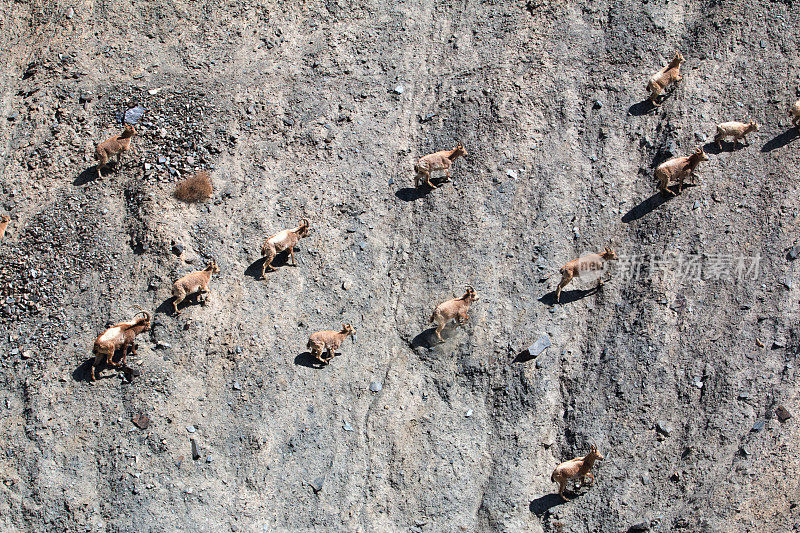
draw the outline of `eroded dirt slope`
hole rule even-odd
[[[663,531],[787,531],[797,524],[797,421],[778,422],[775,409],[800,410],[796,386],[798,267],[786,256],[797,235],[797,140],[786,112],[798,85],[798,6],[778,1],[381,2],[86,2],[8,2],[0,12],[0,207],[13,218],[0,249],[0,528],[6,531],[625,531],[632,526]],[[653,166],[709,142],[716,122],[750,118],[763,124],[748,147],[710,151],[699,185],[668,201],[654,195]],[[142,372],[130,385],[108,369],[94,385],[85,380],[93,340],[109,321],[128,319],[133,304],[157,311],[130,364]],[[562,305],[551,306],[556,277],[539,281],[568,260],[610,243],[623,258],[642,257],[642,274],[626,277],[620,260],[615,277],[596,294],[579,280],[565,290]],[[594,486],[569,503],[559,505],[549,473],[559,462],[585,453],[593,441],[605,455]],[[93,179],[93,145],[118,130],[118,113],[137,104],[147,110],[123,167]],[[258,280],[261,240],[308,217],[314,229],[295,254],[299,263]],[[188,306],[179,318],[168,313],[171,282],[213,257],[221,267],[205,306]],[[431,192],[413,190],[412,164],[423,154],[452,147],[461,140],[470,152],[453,167],[454,182]],[[427,321],[434,306],[472,283],[480,294],[465,328],[447,330],[445,344],[432,345]],[[682,84],[657,110],[643,104],[645,80],[678,49],[687,57]],[[346,342],[330,366],[316,369],[304,349],[309,332],[354,323],[359,340]],[[181,171],[212,168],[216,189],[211,202],[186,206],[170,196]],[[760,257],[759,270],[726,276],[711,264],[720,258]],[[535,360],[514,362],[518,351],[545,334],[553,345]],[[682,276],[676,265],[689,257],[705,267]],[[130,421],[141,413],[152,421],[144,431]],[[201,458],[192,460],[192,437]]]

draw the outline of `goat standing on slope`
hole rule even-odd
[[[684,181],[686,177],[690,176],[697,177],[696,170],[700,162],[708,161],[708,157],[700,147],[697,147],[692,155],[670,159],[657,167],[654,174],[658,182],[658,187],[662,193],[668,193],[675,196],[675,193],[668,188],[669,181],[678,181],[678,193],[682,192]]]
[[[355,342],[355,329],[349,324],[342,324],[342,331],[321,331],[311,334],[307,343],[307,348],[311,350],[312,355],[319,361],[324,364],[328,364],[335,355],[335,352],[341,345],[348,336],[352,335]],[[324,358],[322,356],[323,351],[327,352],[328,357]]]
[[[560,270],[562,277],[556,291],[556,302],[560,302],[560,295],[563,288],[575,277],[586,277],[598,275],[598,287],[603,284],[602,273],[605,267],[605,261],[614,260],[618,258],[612,248],[605,247],[603,252],[586,255],[571,261],[564,265]]]
[[[262,268],[262,278],[265,278],[266,270],[275,271],[275,268],[271,264],[277,254],[288,249],[289,251],[292,266],[296,266],[294,255],[294,248],[300,239],[308,235],[310,228],[310,224],[308,220],[304,218],[301,219],[298,227],[291,229],[286,229],[266,239],[261,248],[261,256],[265,257]]]
[[[728,137],[733,137],[734,144],[737,144],[740,139],[744,140],[744,143],[749,144],[746,138],[747,134],[753,131],[759,131],[759,125],[753,121],[747,123],[735,121],[732,121],[718,124],[716,134],[714,140],[720,150],[722,149],[721,142]]]
[[[419,187],[421,178],[424,178],[428,186],[433,189],[439,188],[430,181],[432,171],[445,170],[446,181],[450,181],[451,178],[449,169],[450,169],[454,160],[459,157],[468,155],[461,143],[458,143],[457,147],[452,150],[445,150],[424,156],[418,160],[414,167],[416,173],[415,178],[415,187]]]
[[[658,98],[670,84],[679,82],[683,79],[680,73],[680,67],[685,61],[684,57],[677,51],[675,55],[669,64],[651,76],[646,85],[646,90],[650,92],[649,100],[654,105],[660,105]]]
[[[592,443],[589,454],[581,458],[577,458],[561,463],[556,467],[551,475],[551,481],[559,484],[559,495],[565,501],[569,501],[567,497],[563,494],[567,481],[571,479],[580,478],[581,486],[585,485],[587,477],[591,478],[590,486],[594,481],[594,475],[590,472],[596,460],[603,460],[604,458],[597,450],[596,446]]]
[[[98,161],[96,167],[99,180],[102,178],[101,171],[107,164],[111,157],[116,156],[117,160],[117,165],[120,166],[122,154],[130,149],[131,141],[136,132],[132,124],[125,124],[122,134],[112,136],[97,145],[95,150],[94,159]]]
[[[471,286],[467,286],[465,294],[460,298],[455,298],[442,303],[437,306],[431,316],[429,321],[438,325],[435,332],[440,341],[444,342],[441,332],[446,324],[452,319],[456,319],[460,325],[464,324],[469,317],[467,313],[471,304],[478,300],[476,292]]]
[[[208,287],[213,273],[218,273],[219,269],[215,261],[211,260],[203,270],[192,272],[182,277],[173,284],[172,290],[174,311],[176,315],[181,313],[178,309],[178,305],[188,296],[197,293],[199,299],[199,295],[208,293]],[[205,304],[206,298],[204,295],[202,303]]]
[[[800,98],[794,102],[789,111],[789,114],[792,118],[792,122],[793,126],[798,127],[798,123],[800,122]]]
[[[91,367],[91,380],[96,381],[95,368],[105,360],[106,365],[110,367],[125,367],[126,358],[129,349],[136,356],[135,336],[148,330],[150,326],[150,316],[146,311],[141,311],[142,317],[135,317],[130,321],[114,324],[96,338],[93,349],[94,360]],[[117,350],[122,350],[122,358],[120,363],[113,363],[113,357]]]

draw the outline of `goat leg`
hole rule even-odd
[[[289,248],[291,261],[291,266],[297,266],[295,262],[294,252],[294,248],[293,246]]]

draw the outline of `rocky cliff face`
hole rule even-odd
[[[798,523],[797,418],[779,421],[777,407],[796,413],[798,268],[793,259],[798,221],[796,134],[786,113],[798,85],[798,7],[789,1],[369,2],[234,2],[15,2],[1,13],[0,206],[13,217],[0,249],[0,524],[4,531],[627,531],[787,531]],[[670,201],[654,194],[653,167],[710,141],[717,122],[750,118],[763,124],[746,147],[711,147],[698,184]],[[131,318],[133,304],[155,311],[153,326],[128,362],[142,374],[129,383],[108,368],[95,384],[85,381],[93,340],[109,323]],[[539,281],[571,258],[609,244],[620,254],[610,282],[594,293],[590,283],[575,280],[553,306],[556,277]],[[91,172],[93,145],[119,129],[118,114],[137,105],[145,110],[130,155],[98,181]],[[301,216],[311,219],[313,231],[298,247],[298,268],[285,267],[259,281],[262,238],[294,224]],[[586,453],[594,441],[605,456],[593,485],[562,505],[549,478],[556,463]],[[190,305],[179,318],[169,314],[170,283],[212,257],[220,264],[206,306]],[[422,154],[453,147],[460,140],[470,153],[453,166],[454,181],[430,192],[413,189],[413,164]],[[449,328],[441,345],[432,342],[428,319],[434,305],[460,293],[470,283],[480,294],[465,328]],[[359,333],[328,366],[318,369],[304,349],[308,333],[351,322]],[[687,59],[682,84],[655,110],[643,103],[645,80],[679,49]],[[211,168],[216,190],[210,202],[188,206],[170,196],[181,172]],[[552,344],[535,359],[518,353],[539,338]]]

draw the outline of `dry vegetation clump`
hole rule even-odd
[[[177,183],[174,193],[174,197],[186,202],[196,202],[206,200],[211,196],[213,189],[212,180],[210,174],[206,171],[200,171],[191,175],[187,178]]]

